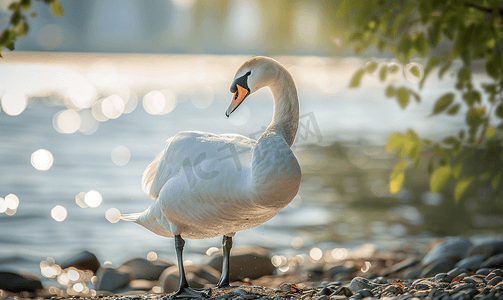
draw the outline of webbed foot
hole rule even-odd
[[[208,292],[195,290],[189,287],[185,287],[187,288],[181,288],[177,291],[174,293],[170,295],[168,299],[172,299],[197,298],[206,298],[210,297],[211,293],[211,289],[208,290]]]

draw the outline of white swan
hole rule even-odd
[[[267,85],[272,91],[274,98],[274,109],[273,120],[257,141],[238,134],[216,134],[201,132],[182,132],[168,139],[166,147],[145,170],[142,180],[143,190],[156,201],[143,213],[123,215],[122,220],[133,221],[162,236],[174,237],[180,274],[180,289],[172,296],[187,297],[198,297],[201,293],[189,288],[184,274],[182,254],[184,242],[183,238],[198,239],[223,236],[224,261],[222,275],[218,287],[229,286],[229,257],[232,244],[232,236],[238,231],[254,227],[267,221],[288,205],[298,192],[301,178],[301,170],[296,158],[290,149],[296,134],[299,118],[299,110],[297,92],[292,77],[285,67],[275,60],[265,57],[256,57],[247,61],[238,69],[230,89],[234,96],[226,112],[227,118],[250,94]]]

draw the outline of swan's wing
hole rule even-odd
[[[142,178],[142,190],[154,200],[159,194],[160,188],[152,189],[152,188],[157,171],[163,157],[171,142],[175,137],[175,135],[166,141],[166,145],[164,150],[159,153],[155,158],[152,163],[150,163],[144,172]],[[168,174],[160,174],[160,176],[169,177]],[[167,172],[166,168],[163,169]]]
[[[150,197],[154,199],[159,196],[160,191],[170,178],[178,174],[181,168],[186,164],[195,165],[203,160],[205,165],[211,164],[211,170],[217,167],[213,164],[219,164],[221,168],[224,165],[233,164],[232,159],[222,161],[226,156],[225,151],[227,147],[232,147],[234,151],[251,153],[256,143],[255,141],[241,135],[233,134],[224,134],[218,135],[209,133],[197,132],[181,132],[168,140],[165,148],[146,169],[143,176],[142,185],[145,191]]]

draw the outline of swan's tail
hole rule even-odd
[[[137,222],[137,221],[142,214],[143,213],[134,213],[130,214],[124,214],[120,216],[120,219],[124,221],[133,222]]]
[[[124,221],[134,222],[138,224],[159,235],[167,237],[174,237],[169,230],[170,224],[162,213],[157,203],[156,203],[150,207],[142,213],[138,213],[126,214],[121,215],[120,219]]]

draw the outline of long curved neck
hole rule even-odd
[[[273,94],[274,102],[273,120],[262,135],[261,138],[277,134],[282,135],[289,146],[291,147],[294,141],[298,127],[299,117],[299,108],[297,92],[293,79],[289,72],[282,67],[280,67],[276,80],[269,85],[270,88]]]

